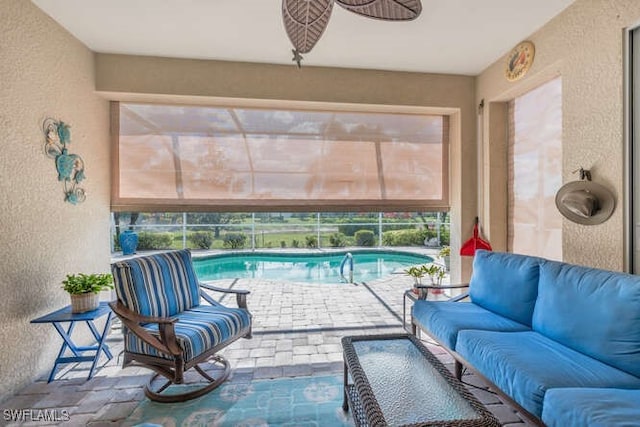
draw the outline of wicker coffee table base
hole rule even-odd
[[[350,406],[352,415],[355,421],[355,424],[359,426],[367,426],[368,422],[366,414],[356,390],[355,385],[349,383],[345,388],[345,392],[347,396],[343,402],[343,410],[348,411]]]
[[[390,334],[388,335],[377,335],[346,337],[342,339],[344,362],[343,410],[347,411],[351,409],[356,426],[381,426],[394,425],[411,426],[500,427],[500,423],[449,371],[415,336],[407,334]],[[382,371],[378,369],[379,375],[386,380],[390,378],[407,378],[398,375],[398,369],[405,370],[399,374],[414,374],[412,367],[397,367],[388,364],[385,346],[392,344],[392,340],[401,344],[400,349],[409,349],[408,353],[417,354],[408,360],[430,367],[419,379],[427,383],[436,376],[445,379],[446,385],[440,389],[452,398],[447,402],[458,402],[459,406],[438,403],[433,406],[438,409],[448,409],[426,414],[421,414],[420,408],[415,407],[400,414],[396,413],[396,420],[387,420],[388,416],[376,396],[385,398],[388,409],[406,401],[399,400],[407,390],[402,379],[402,384],[392,389],[371,386],[377,378],[370,378],[373,372],[366,372],[368,368],[383,366]],[[376,353],[381,363],[372,365],[361,364],[356,342],[362,342],[376,346]],[[438,393],[437,386],[416,396],[418,402],[427,402],[431,394]],[[439,412],[444,419],[432,418],[431,414]],[[368,357],[373,353],[360,348]],[[415,348],[403,341],[410,341]],[[443,383],[438,377],[436,383]],[[353,379],[353,383],[349,383],[349,379]]]

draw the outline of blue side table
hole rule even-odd
[[[56,330],[63,339],[63,343],[48,379],[49,382],[53,381],[59,365],[63,364],[83,362],[92,362],[91,368],[87,379],[91,379],[93,375],[98,361],[102,352],[111,361],[112,355],[107,344],[104,342],[112,320],[112,312],[107,302],[101,302],[98,308],[92,311],[81,313],[71,313],[71,305],[31,321],[31,323],[52,323]],[[85,321],[89,329],[97,341],[97,345],[87,346],[79,346],[74,343],[71,336],[77,322],[81,322]],[[93,321],[107,314],[107,320],[102,332],[100,334]],[[71,351],[72,356],[64,356],[67,349]],[[65,331],[62,324],[67,322],[70,324]],[[95,353],[91,355],[83,355],[87,352]]]

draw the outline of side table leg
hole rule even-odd
[[[63,342],[47,381],[49,383],[53,381],[57,370],[58,365],[62,363],[61,360],[67,348],[71,348],[71,349],[76,356],[78,355],[73,345],[69,346],[70,340],[70,336],[75,326],[75,322],[71,321],[69,327],[65,333],[64,329],[61,324],[57,322],[53,322],[53,326],[62,338]]]
[[[107,345],[104,343],[105,339],[110,327],[112,315],[112,312],[109,312],[102,334],[98,336],[95,326],[92,321],[88,321],[87,323],[92,332],[98,341],[95,356],[90,369],[89,374],[87,379],[91,379],[94,374],[95,369],[98,361],[102,352],[104,352],[108,359],[111,360],[112,356]]]
[[[110,330],[110,326],[112,321],[112,317],[113,313],[111,311],[107,316],[105,326],[102,333],[100,334],[92,321],[87,321],[87,324],[98,344],[104,341],[109,330]],[[107,358],[111,360],[113,356],[110,351],[109,347],[106,343],[102,346],[102,350]]]

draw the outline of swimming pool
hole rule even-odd
[[[240,253],[216,255],[199,258],[194,258],[194,266],[199,279],[203,281],[210,280],[242,278],[267,279],[297,282],[324,283],[343,283],[340,273],[340,266],[347,251],[310,254],[280,253]],[[396,271],[400,271],[412,265],[429,263],[433,261],[432,257],[407,252],[371,250],[373,251],[351,251],[354,263],[354,282],[365,282],[389,275]],[[349,277],[348,262],[344,269],[345,276]]]

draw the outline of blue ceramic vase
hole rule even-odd
[[[120,246],[124,255],[130,255],[135,253],[137,248],[138,242],[138,235],[135,231],[131,230],[126,230],[120,234],[119,239]]]

